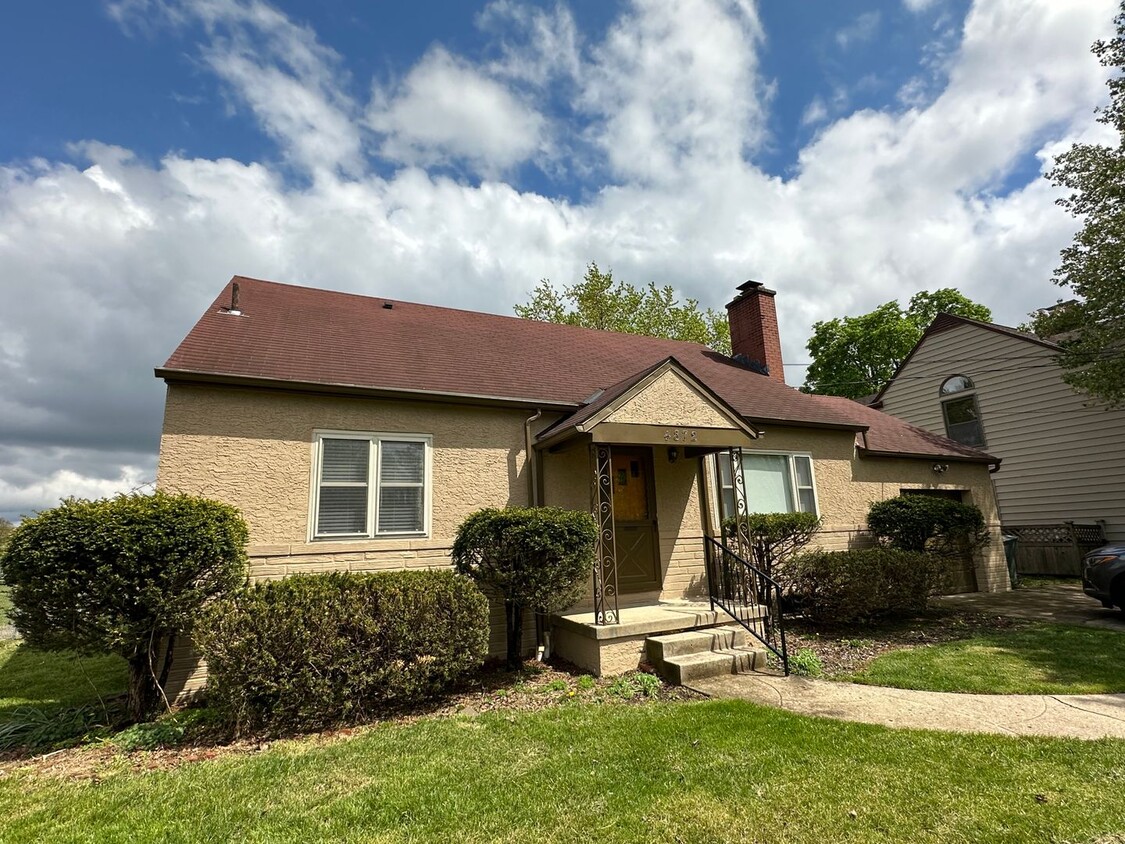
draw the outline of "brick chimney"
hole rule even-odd
[[[778,325],[774,300],[775,291],[766,288],[759,282],[750,280],[738,286],[739,295],[727,305],[732,344],[732,356],[743,358],[753,369],[784,383],[784,373]]]

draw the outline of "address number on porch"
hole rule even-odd
[[[667,442],[698,442],[698,431],[690,429],[682,429],[674,428],[665,430],[663,434],[663,439]]]

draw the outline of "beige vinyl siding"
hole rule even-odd
[[[958,373],[973,380],[986,440],[985,450],[1003,459],[1002,466],[993,478],[1003,522],[1015,524],[1105,520],[1109,539],[1125,539],[1125,411],[1107,410],[1065,384],[1048,348],[976,326],[965,325],[928,337],[883,396],[883,410],[915,425],[945,435],[939,388],[945,379]]]

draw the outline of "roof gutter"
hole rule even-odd
[[[573,411],[579,407],[579,403],[540,399],[396,388],[384,388],[342,383],[308,382],[261,377],[239,376],[220,373],[204,373],[158,367],[154,371],[155,376],[171,383],[211,384],[256,389],[278,390],[290,392],[399,399],[553,411]]]
[[[897,458],[920,459],[935,461],[970,463],[988,464],[990,473],[998,471],[1002,459],[989,455],[983,455],[979,457],[972,457],[964,455],[934,454],[872,450],[864,447],[859,447],[858,450],[863,456],[881,458]]]

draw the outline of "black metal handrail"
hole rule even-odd
[[[724,611],[766,647],[779,661],[785,674],[790,674],[786,642],[781,610],[781,588],[769,575],[754,566],[727,546],[711,537],[705,537],[705,552],[710,598],[712,610],[718,607]]]

